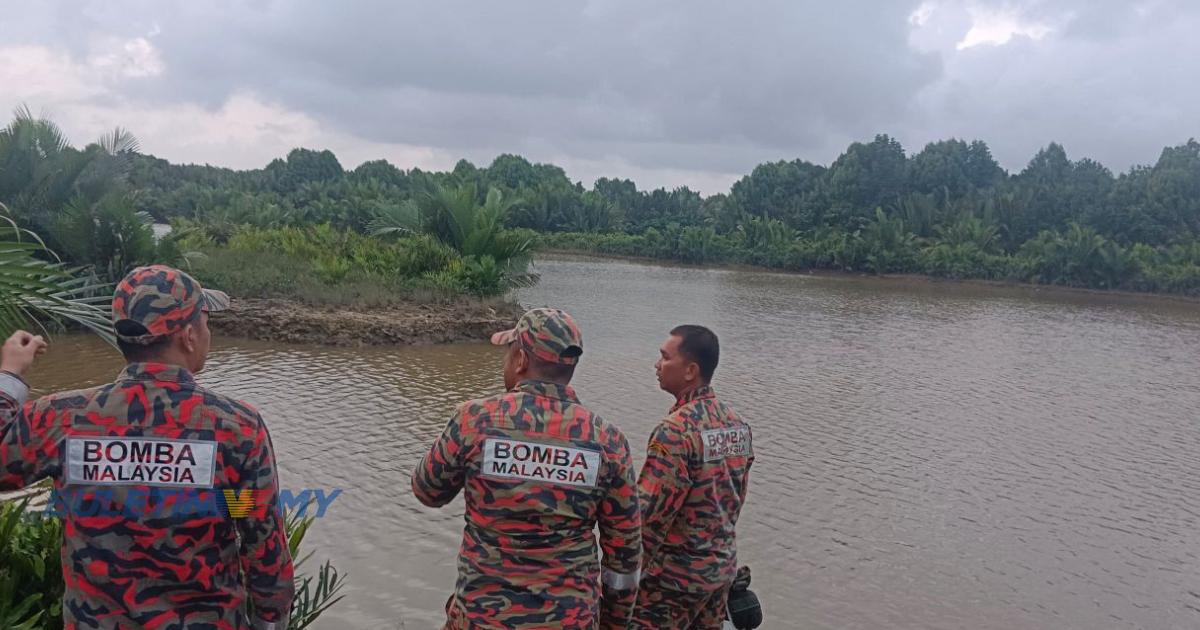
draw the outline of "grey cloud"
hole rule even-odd
[[[1038,5],[1027,15],[1055,23],[1058,29],[1039,41],[1019,36],[1005,46],[980,46],[957,53],[947,65],[947,78],[931,87],[921,96],[923,120],[899,134],[913,151],[918,140],[954,135],[986,139],[1001,162],[1011,169],[1022,169],[1038,148],[1054,140],[1065,145],[1072,158],[1091,157],[1120,172],[1137,163],[1152,163],[1164,146],[1178,144],[1197,134],[1200,115],[1193,78],[1200,67],[1200,43],[1192,35],[1200,25],[1200,7],[1178,3],[1152,3],[1142,12],[1119,3],[1057,3],[1052,12]]]
[[[915,31],[908,18],[921,2],[676,1],[648,3],[610,1],[451,2],[163,4],[151,2],[23,7],[10,40],[49,45],[81,57],[96,36],[151,37],[167,68],[159,78],[127,82],[126,94],[142,103],[196,103],[215,109],[234,93],[248,92],[310,115],[329,127],[369,141],[423,145],[484,162],[498,152],[520,152],[537,161],[565,157],[579,163],[625,163],[638,172],[703,172],[706,182],[716,173],[743,174],[761,161],[799,157],[827,163],[850,142],[884,131],[900,138],[912,153],[931,140],[952,136],[986,139],[1008,168],[1019,168],[1039,146],[1058,139],[1075,155],[1092,155],[1118,169],[1153,159],[1157,149],[1193,134],[1199,101],[1184,77],[1195,74],[1197,9],[1183,2],[991,2],[995,8],[1019,8],[1024,19],[1054,24],[1054,30],[1038,42],[1019,36],[1006,45],[953,50],[970,24],[963,1],[935,1],[931,29]],[[587,182],[602,173],[570,173]]]

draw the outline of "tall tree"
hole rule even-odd
[[[820,224],[825,204],[818,194],[821,178],[826,168],[801,160],[763,163],[755,167],[751,173],[734,183],[731,189],[730,198],[740,211],[754,215],[783,220],[796,229],[812,229]]]
[[[907,162],[904,150],[900,143],[889,136],[880,134],[870,143],[853,143],[831,166],[824,177],[835,220],[840,227],[856,230],[875,218],[875,208],[880,207],[894,206],[906,189]]]
[[[912,190],[926,194],[946,190],[951,196],[958,197],[976,189],[991,187],[1000,182],[1004,176],[1003,170],[993,158],[986,144],[981,141],[974,141],[969,144],[957,139],[927,143],[924,149],[909,160],[908,184]]]

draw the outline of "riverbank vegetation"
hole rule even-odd
[[[297,149],[263,169],[240,171],[204,166],[182,166],[139,155],[129,179],[140,191],[136,209],[180,225],[256,226],[260,228],[319,225],[363,235],[398,233],[437,233],[441,243],[453,244],[450,207],[492,208],[474,220],[517,243],[558,250],[639,256],[698,263],[743,263],[790,270],[832,269],[879,273],[920,273],[938,277],[987,279],[1197,295],[1200,289],[1200,144],[1193,140],[1164,150],[1156,163],[1116,174],[1090,159],[1071,160],[1062,146],[1050,143],[1019,172],[1010,174],[1000,167],[984,142],[952,140],[931,143],[910,157],[896,140],[882,135],[869,142],[853,144],[828,167],[800,160],[762,163],[725,193],[705,197],[687,188],[640,190],[633,181],[601,178],[590,189],[571,181],[561,168],[502,154],[485,168],[461,160],[451,172],[406,171],[380,160],[346,171],[331,152]],[[459,286],[483,286],[487,282],[467,280],[459,269]]]
[[[423,296],[427,298],[492,297],[537,280],[529,271],[533,241],[507,228],[514,203],[495,188],[477,189],[473,183],[434,183],[405,195],[371,178],[348,199],[333,200],[318,191],[327,174],[341,171],[330,153],[298,152],[290,164],[272,167],[272,186],[260,193],[240,191],[218,178],[206,186],[184,186],[197,197],[187,212],[183,208],[147,210],[159,204],[151,166],[158,161],[139,154],[136,138],[120,128],[79,150],[71,146],[57,125],[20,108],[9,126],[0,131],[0,200],[10,208],[14,225],[39,235],[48,251],[85,270],[95,283],[113,282],[136,265],[159,261],[190,269],[206,283],[244,296],[293,297],[310,302],[352,303]],[[289,187],[308,200],[298,203],[273,191]]]
[[[81,151],[70,148],[52,123],[21,112],[0,138],[0,165],[1,194],[20,225],[44,234],[48,245],[72,263],[87,266],[98,278],[111,279],[134,263],[158,260],[189,266],[203,281],[239,293],[341,303],[398,295],[499,295],[535,280],[527,265],[535,248],[650,257],[696,263],[738,263],[793,270],[827,269],[1013,281],[1200,295],[1200,144],[1194,140],[1164,149],[1156,163],[1117,174],[1091,159],[1070,159],[1062,146],[1050,142],[1016,174],[1003,170],[982,141],[947,140],[931,143],[912,155],[886,134],[852,145],[828,166],[799,160],[762,163],[725,193],[704,196],[687,188],[643,190],[630,180],[600,178],[590,188],[570,180],[561,168],[503,154],[483,168],[462,160],[449,172],[405,170],[379,159],[347,171],[330,151],[297,149],[259,169],[237,171],[213,166],[179,165],[138,153],[133,137],[119,129]],[[170,235],[154,237],[152,223],[171,224]]]

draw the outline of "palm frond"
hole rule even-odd
[[[135,136],[127,130],[117,126],[114,130],[101,136],[97,143],[105,152],[111,156],[117,156],[122,154],[137,153],[140,151],[140,145]]]
[[[376,210],[374,218],[368,223],[367,228],[368,233],[374,236],[379,236],[387,234],[405,234],[418,232],[421,228],[421,218],[418,206],[413,201],[406,201],[397,205],[387,205]]]
[[[22,235],[37,236],[17,228],[7,214],[7,208],[0,203],[0,218],[9,225],[0,230],[0,334],[6,337],[16,329],[33,326],[45,331],[47,322],[74,323],[89,329],[111,343],[115,341],[111,327],[111,320],[106,291],[107,285],[83,276],[81,269],[68,267],[60,262],[50,262],[34,256],[47,251],[39,239],[21,240]]]

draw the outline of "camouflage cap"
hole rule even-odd
[[[164,265],[153,265],[134,269],[118,284],[112,301],[112,316],[118,339],[127,343],[150,344],[178,331],[197,319],[201,312],[217,312],[229,308],[229,297],[224,292],[202,288],[199,282],[184,272]]]
[[[583,351],[581,332],[572,317],[563,310],[549,308],[527,310],[518,321],[515,328],[493,334],[491,340],[494,345],[507,345],[515,341],[536,357],[544,361],[568,365],[575,365]]]

